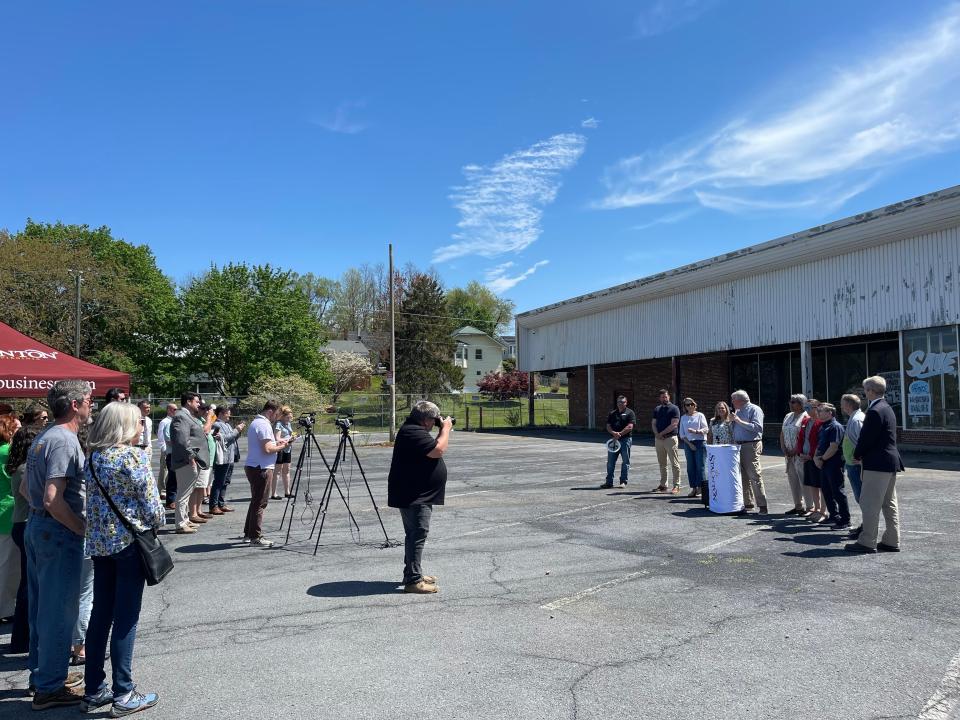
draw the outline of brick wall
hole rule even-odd
[[[898,429],[898,444],[903,444],[906,450],[911,446],[917,447],[932,446],[949,446],[953,447],[960,446],[960,432],[952,431],[946,431],[924,430],[923,431]]]
[[[692,397],[698,404],[699,410],[708,417],[712,416],[716,403],[722,400],[730,404],[729,395],[731,391],[729,384],[729,364],[726,352],[710,355],[686,357],[678,359],[678,373],[677,404],[685,397]]]
[[[649,416],[657,400],[657,389],[668,388],[673,392],[671,380],[672,366],[670,358],[659,360],[627,363],[595,367],[595,416],[598,427],[602,427],[608,413],[615,408],[615,398],[622,393],[627,397],[629,407],[637,413],[641,431],[649,426]],[[587,368],[579,368],[569,373],[569,399],[570,425],[576,427],[585,427],[587,423]]]

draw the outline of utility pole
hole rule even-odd
[[[76,310],[75,313],[75,349],[74,356],[80,358],[81,319],[81,286],[83,275],[83,271],[70,271],[75,277]]]
[[[389,437],[391,442],[395,441],[396,433],[396,356],[395,333],[395,297],[394,280],[393,249],[392,242],[389,246],[389,301],[390,323],[390,393],[391,397],[390,410],[390,428]]]

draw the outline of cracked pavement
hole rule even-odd
[[[212,520],[193,536],[163,536],[178,566],[159,587],[145,589],[133,673],[140,687],[162,697],[149,717],[259,717],[418,718],[429,712],[448,718],[657,719],[821,718],[842,720],[919,717],[960,647],[960,624],[956,611],[960,500],[954,491],[960,458],[918,455],[898,484],[904,533],[904,553],[849,557],[840,533],[778,515],[791,506],[781,458],[766,454],[764,475],[774,514],[771,518],[711,516],[695,500],[645,493],[658,481],[654,449],[641,440],[634,446],[629,488],[601,490],[606,453],[599,437],[455,433],[448,455],[448,505],[436,509],[424,556],[426,572],[439,575],[441,591],[433,597],[400,594],[403,547],[379,548],[384,539],[357,471],[347,463],[341,476],[361,531],[351,533],[345,509],[335,495],[316,558],[309,538],[315,510],[298,503],[287,548],[259,549],[239,543],[247,494],[243,473],[237,473],[227,495],[238,512]],[[30,717],[23,655],[0,657],[0,716]],[[391,538],[403,540],[399,515],[385,506],[389,447],[357,448]],[[283,503],[274,500],[265,515],[267,536],[279,541]],[[319,496],[325,479],[315,458],[311,491]],[[758,531],[711,551],[696,551],[751,530]],[[49,716],[76,716],[76,707],[47,712]],[[549,610],[542,607],[561,599],[571,601]],[[6,643],[9,626],[1,626],[0,643]]]

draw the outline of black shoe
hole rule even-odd
[[[833,526],[835,530],[841,530],[846,529],[850,527],[850,521],[843,522],[845,521],[836,521]]]
[[[844,546],[844,548],[847,552],[863,554],[874,554],[878,551],[867,547],[858,543],[850,543]]]
[[[599,486],[600,489],[612,489],[614,485],[605,483]]]
[[[856,528],[851,531],[848,536],[850,539],[854,540],[858,539],[863,529],[863,525],[861,524]]]
[[[799,515],[803,513],[803,510],[795,507],[784,512],[784,516],[788,516]]]
[[[881,552],[899,552],[901,551],[900,547],[888,545],[884,543],[880,542],[877,545],[877,550]]]

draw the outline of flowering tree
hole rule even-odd
[[[337,351],[327,353],[330,374],[332,378],[333,403],[336,404],[343,393],[349,390],[359,383],[367,381],[371,376],[373,369],[369,359],[357,353]]]
[[[529,378],[528,373],[517,371],[509,372],[490,372],[478,382],[478,390],[482,393],[490,395],[499,400],[504,400],[521,396],[527,393],[529,389]]]

